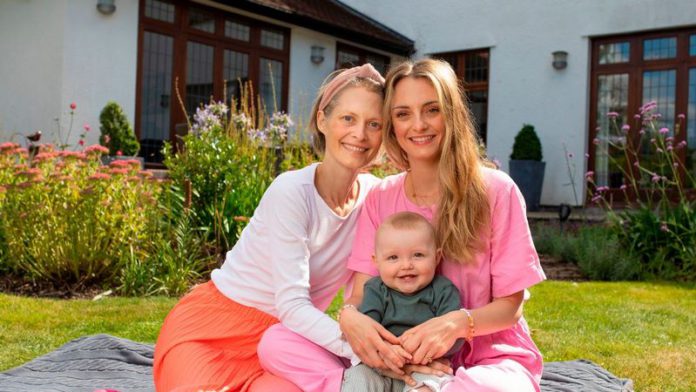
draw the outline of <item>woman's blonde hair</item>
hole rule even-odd
[[[457,77],[450,65],[443,61],[431,59],[423,59],[415,62],[407,61],[400,64],[391,69],[386,76],[383,139],[387,153],[396,165],[405,170],[410,168],[407,155],[397,142],[391,119],[391,108],[394,96],[395,88],[399,81],[407,77],[424,79],[430,82],[437,92],[441,112],[445,122],[445,127],[438,169],[439,173],[440,198],[434,223],[440,247],[446,256],[463,264],[473,263],[475,254],[483,245],[482,236],[490,222],[490,208],[485,184],[481,168],[489,165],[483,157],[479,148],[480,143],[472,119],[472,115],[466,102]]]
[[[319,131],[317,123],[317,115],[320,109],[319,107],[325,92],[335,78],[347,69],[339,69],[328,75],[320,87],[312,106],[308,128],[311,133],[313,141],[313,147],[316,153],[320,155],[324,154],[326,143],[325,137],[323,133]],[[367,77],[356,76],[348,80],[346,84],[334,95],[323,110],[325,115],[328,117],[335,107],[336,103],[343,92],[350,87],[362,87],[383,97],[384,95],[384,88],[379,82]]]

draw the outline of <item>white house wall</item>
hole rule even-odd
[[[588,147],[590,41],[591,37],[678,27],[696,24],[696,7],[693,0],[545,0],[523,1],[496,0],[482,1],[442,0],[433,1],[411,0],[341,0],[346,3],[415,41],[418,58],[431,53],[490,48],[490,66],[488,124],[488,154],[502,163],[506,171],[514,137],[524,122],[534,125],[541,139],[547,167],[541,203],[549,205],[574,202],[563,152],[563,144],[567,145],[576,166],[574,176],[580,184],[586,167],[584,157]],[[568,67],[560,71],[553,70],[551,53],[557,50],[568,51]],[[581,201],[585,191],[578,190],[578,197]]]
[[[138,0],[121,0],[116,2],[116,12],[110,16],[98,13],[95,0],[3,0],[0,4],[0,46],[4,55],[0,63],[0,139],[6,140],[16,133],[27,134],[40,129],[44,134],[42,141],[59,143],[66,138],[70,122],[69,105],[73,102],[77,104],[69,143],[75,145],[84,124],[90,124],[93,130],[87,134],[87,144],[97,143],[99,134],[99,112],[109,100],[117,101],[123,108],[130,121],[134,120],[137,53]],[[63,127],[62,136],[58,138],[56,117]],[[23,141],[16,134],[14,140]]]
[[[10,140],[24,144],[23,136],[40,129],[45,133],[55,128],[54,118],[60,114],[62,96],[61,92],[64,48],[63,31],[66,0],[46,1],[8,0],[0,2],[0,68],[0,141]]]

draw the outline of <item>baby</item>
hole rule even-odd
[[[435,231],[430,223],[419,214],[410,212],[402,212],[389,216],[376,231],[374,260],[380,276],[371,279],[365,283],[363,300],[359,308],[360,311],[378,322],[397,337],[409,329],[430,319],[461,308],[459,292],[452,282],[440,275],[436,276],[436,269],[441,259],[441,250],[437,248]],[[419,384],[413,387],[396,380],[381,376],[373,369],[362,364],[347,370],[342,392],[379,390],[394,391],[439,391],[452,377],[448,375],[440,376],[415,373],[411,375]],[[461,347],[463,342],[460,338],[445,356],[454,355]],[[400,345],[393,348],[405,358],[410,358]]]

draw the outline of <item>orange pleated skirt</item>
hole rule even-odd
[[[197,287],[179,301],[166,318],[159,335],[155,348],[153,375],[157,392],[218,391],[227,387],[226,391],[247,391],[252,383],[264,374],[257,357],[257,346],[265,330],[272,325],[279,322],[276,318],[259,310],[239,304],[222,295],[211,281]]]

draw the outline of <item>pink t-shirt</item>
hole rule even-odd
[[[450,279],[460,291],[462,307],[478,308],[491,302],[494,298],[507,296],[525,289],[545,279],[527,222],[524,200],[515,183],[504,172],[487,168],[482,168],[491,208],[491,225],[485,240],[485,249],[476,254],[476,263],[461,265],[446,259],[441,263],[440,273]],[[371,259],[374,249],[375,232],[380,223],[395,212],[410,211],[419,213],[431,221],[434,213],[430,207],[416,205],[407,198],[404,189],[405,172],[386,178],[367,195],[358,222],[351,255],[347,263],[348,269],[375,276],[377,272]],[[538,382],[542,372],[542,357],[530,336],[526,321],[522,318],[511,328],[488,335],[475,337],[472,346],[466,345],[455,359],[452,366],[470,366],[495,363],[502,359],[512,359],[518,361],[529,370]]]

